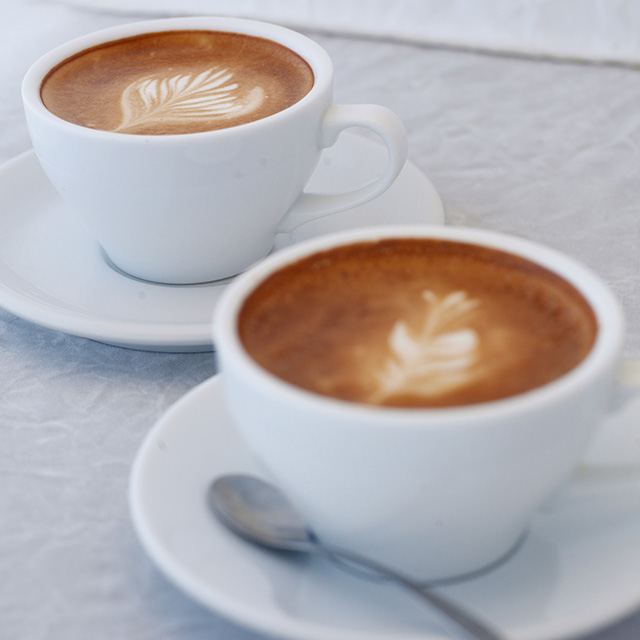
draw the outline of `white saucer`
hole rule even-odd
[[[444,640],[444,636],[416,603],[391,585],[359,579],[323,560],[279,555],[251,546],[226,531],[207,510],[204,494],[213,477],[230,471],[258,472],[224,408],[219,375],[203,383],[173,406],[149,433],[135,460],[130,481],[130,506],[135,529],[150,556],[169,579],[200,603],[239,624],[276,637],[300,640]],[[574,636],[601,627],[635,610],[640,601],[640,396],[615,418],[609,420],[587,456],[588,465],[535,519],[521,547],[503,565],[484,575],[440,590],[449,597],[490,621],[511,640],[536,640]]]
[[[43,173],[33,151],[28,151],[0,168],[0,306],[20,317],[48,328],[125,347],[164,351],[212,351],[209,322],[214,305],[228,281],[192,286],[157,285],[127,277],[107,265],[100,247],[83,225],[67,212],[64,204]],[[325,233],[356,227],[399,223],[442,224],[444,220],[442,203],[432,183],[412,163],[407,163],[398,179],[386,193],[370,203],[305,225],[292,234],[277,237],[276,248]],[[309,185],[310,190],[337,191],[365,180],[386,161],[386,149],[377,141],[346,133],[334,147],[324,152],[320,164]]]

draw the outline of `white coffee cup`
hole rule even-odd
[[[624,331],[621,307],[607,286],[593,272],[561,253],[517,237],[479,230],[428,226],[372,228],[329,235],[291,247],[273,255],[238,278],[225,293],[214,315],[213,329],[226,401],[240,433],[263,468],[299,507],[322,540],[369,555],[419,580],[433,580],[467,574],[497,562],[519,543],[534,512],[568,479],[580,460],[594,430],[613,403]],[[440,408],[405,408],[383,407],[344,401],[306,391],[271,374],[252,359],[238,336],[238,319],[244,300],[268,276],[300,258],[337,246],[390,237],[439,238],[486,246],[521,256],[553,272],[576,287],[594,311],[598,327],[595,342],[585,359],[567,373],[541,387],[503,399],[464,406]]]
[[[400,173],[407,156],[406,134],[400,121],[390,110],[378,105],[333,105],[333,65],[327,53],[313,40],[280,26],[243,19],[206,17],[187,17],[144,22],[114,27],[75,39],[42,56],[26,74],[21,91],[33,147],[47,175],[72,210],[88,225],[110,260],[119,269],[140,279],[168,283],[192,283],[210,281],[235,275],[270,253],[278,232],[288,232],[307,221],[365,203],[385,191]],[[266,118],[224,129],[176,135],[137,135],[92,129],[60,119],[44,106],[40,93],[41,84],[51,69],[71,56],[97,45],[145,33],[174,30],[226,31],[260,37],[280,43],[300,55],[310,66],[314,75],[313,87],[299,102]],[[389,151],[385,171],[346,193],[320,194],[303,192],[321,156],[322,149],[334,145],[341,131],[350,127],[365,127],[380,137]]]

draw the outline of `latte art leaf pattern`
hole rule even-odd
[[[431,396],[442,393],[468,382],[472,367],[477,361],[479,342],[478,334],[470,328],[458,328],[478,305],[479,301],[468,298],[465,292],[455,292],[440,298],[430,291],[424,291],[422,295],[428,304],[422,328],[418,334],[412,334],[404,321],[397,321],[389,336],[390,356],[378,377],[378,388],[371,400],[378,403],[398,393],[423,396]]]
[[[181,74],[170,77],[146,77],[135,81],[126,88],[121,97],[122,121],[115,131],[124,132],[135,127],[160,123],[219,118],[251,112],[261,104],[264,98],[264,91],[258,86],[241,96],[238,83],[231,82],[233,74],[227,70],[210,69],[197,74]]]

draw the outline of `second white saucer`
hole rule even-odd
[[[173,405],[149,432],[136,457],[130,477],[129,498],[133,522],[142,544],[153,561],[171,582],[206,607],[242,625],[274,637],[301,640],[446,640],[443,632],[413,600],[390,583],[364,580],[323,559],[268,552],[237,538],[216,521],[206,505],[206,491],[214,478],[225,473],[262,473],[230,418],[222,391],[222,375],[202,383]],[[556,640],[575,637],[605,626],[636,610],[640,604],[640,409],[640,395],[604,423],[589,449],[579,472],[535,517],[522,544],[510,558],[491,571],[440,589],[448,598],[491,623],[511,640]]]
[[[20,317],[47,328],[124,347],[149,350],[188,352],[211,350],[210,319],[217,300],[228,281],[186,286],[161,285],[140,281],[121,274],[108,265],[99,246],[84,226],[66,211],[64,203],[47,180],[33,151],[28,151],[0,168],[0,306]],[[348,211],[308,223],[291,234],[277,237],[275,249],[322,234],[356,227],[403,223],[412,224],[442,224],[444,220],[442,203],[433,185],[415,165],[408,162],[394,185],[376,200]],[[385,162],[386,149],[379,143],[361,136],[345,133],[334,147],[325,151],[309,186],[312,191],[340,191],[343,186],[356,184]]]

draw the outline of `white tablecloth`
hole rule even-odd
[[[0,309],[0,638],[39,640],[109,639],[240,640],[259,637],[232,625],[190,601],[160,575],[142,551],[130,524],[126,497],[129,469],[138,447],[155,420],[181,395],[217,371],[212,354],[160,354],[122,349],[44,329]],[[339,102],[375,102],[397,111],[409,133],[411,160],[430,177],[443,198],[448,225],[468,225],[510,232],[552,245],[587,263],[609,282],[624,303],[629,329],[624,353],[640,357],[640,70],[632,66],[594,65],[431,46],[389,39],[335,35],[309,27],[308,33],[328,49],[336,65],[336,97]],[[20,100],[20,79],[33,60],[54,45],[89,31],[135,19],[136,15],[100,11],[37,0],[4,0],[0,9],[0,163],[30,148]],[[592,636],[590,640],[625,640],[640,637],[640,613]]]

